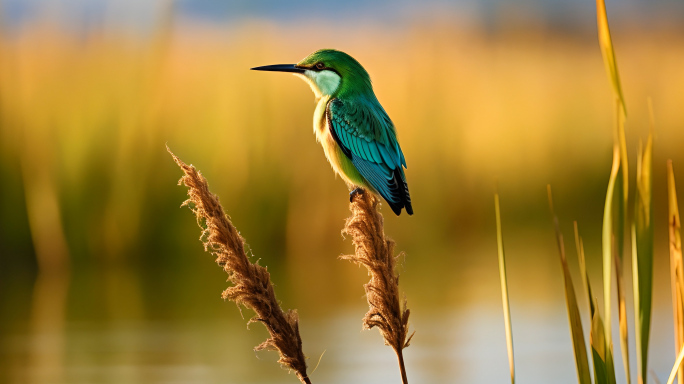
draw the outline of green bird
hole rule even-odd
[[[309,83],[318,100],[314,115],[314,133],[334,171],[341,176],[351,190],[350,199],[363,188],[383,197],[396,215],[400,215],[403,207],[410,216],[413,212],[409,191],[404,171],[406,162],[398,141],[394,124],[375,96],[369,75],[359,62],[346,53],[331,49],[322,49],[311,54],[296,64],[284,64],[256,67],[251,70],[287,72],[294,73]]]

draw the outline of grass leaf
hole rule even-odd
[[[608,185],[604,210],[602,237],[603,267],[604,300],[605,314],[605,331],[606,343],[612,350],[611,323],[611,274],[613,262],[613,254],[615,250],[615,240],[613,216],[615,201],[614,197],[615,193],[615,186],[620,167],[620,151],[618,146],[614,146],[613,155],[613,163]]]
[[[671,268],[671,280],[675,334],[675,347],[677,352],[684,347],[684,263],[682,258],[681,237],[681,228],[672,161],[670,159],[667,164],[668,182],[669,212],[668,220],[669,222],[670,264]],[[680,384],[684,383],[684,369],[680,368],[678,378]]]
[[[632,226],[632,240],[633,284],[635,319],[635,331],[637,360],[639,383],[643,384],[647,383],[648,367],[648,347],[649,343],[652,301],[653,261],[653,236],[652,213],[652,153],[653,139],[651,130],[644,149],[640,143],[637,161],[637,174],[634,219]]]
[[[684,359],[684,346],[680,351],[677,357],[676,361],[674,365],[667,383],[669,384],[673,384],[675,376],[676,376],[678,371],[681,371],[682,367],[682,362]],[[681,379],[681,374],[680,377]]]
[[[599,313],[597,300],[594,296],[592,299],[592,306],[596,310],[592,312],[591,337],[592,358],[594,363],[594,372],[596,384],[615,384],[616,382],[612,353],[612,349],[608,346],[605,334],[604,324]]]
[[[497,232],[498,256],[502,295],[503,310],[504,314],[506,337],[508,355],[511,379],[511,383],[515,384],[515,376],[514,359],[512,335],[512,329],[510,313],[510,308],[508,296],[508,290],[503,241],[501,225],[499,199],[498,192],[495,196],[495,205]]]
[[[604,300],[606,321],[605,326],[607,346],[612,350],[611,321],[611,266],[612,262],[616,272],[616,276],[621,348],[627,383],[630,384],[630,377],[628,331],[624,286],[623,259],[623,249],[624,235],[626,228],[625,213],[627,209],[629,190],[627,152],[623,116],[626,116],[626,107],[620,80],[606,12],[605,0],[596,0],[598,36],[605,67],[612,86],[616,105],[616,120],[614,161],[604,211],[603,242],[604,277]],[[615,185],[619,173],[623,183]]]
[[[597,12],[597,22],[599,43],[601,50],[606,70],[616,98],[619,102],[623,111],[626,116],[626,108],[622,91],[617,64],[613,47],[612,40],[608,23],[605,0],[596,0]]]
[[[605,335],[604,325],[599,312],[597,300],[593,293],[586,268],[586,264],[583,243],[578,230],[577,222],[574,222],[576,246],[582,279],[587,293],[591,317],[590,340],[594,370],[594,376],[596,384],[615,384],[616,380],[614,370],[612,366],[612,353],[611,349],[607,347]]]
[[[624,278],[624,254],[623,250],[624,240],[624,235],[627,229],[625,217],[627,212],[629,184],[628,175],[628,166],[626,144],[624,124],[624,120],[618,106],[616,113],[616,140],[615,145],[619,147],[620,155],[620,170],[619,168],[617,179],[622,179],[622,184],[616,181],[615,194],[613,198],[613,205],[614,209],[612,218],[613,222],[612,226],[613,234],[613,253],[612,257],[616,274],[616,287],[618,307],[619,330],[621,349],[627,384],[631,384],[631,379],[629,357],[628,328],[626,310],[626,300]]]
[[[613,255],[614,266],[616,273],[617,292],[619,327],[620,342],[627,384],[631,383],[630,367],[629,360],[628,325],[626,311],[626,298],[624,288],[624,276],[621,257],[620,256],[621,254],[616,251]],[[620,231],[623,226],[616,226]],[[614,249],[618,249],[620,247],[615,246]]]
[[[560,231],[558,220],[554,211],[550,184],[547,188],[549,204],[552,215],[556,237],[563,273],[569,322],[575,357],[579,383],[582,384],[591,384],[591,379],[586,347],[581,320],[573,284],[565,254],[562,234]]]

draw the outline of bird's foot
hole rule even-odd
[[[356,188],[349,193],[350,204],[352,202],[353,202],[354,197],[358,194],[361,195],[364,193],[364,189],[359,187],[360,188]]]

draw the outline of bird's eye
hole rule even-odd
[[[320,70],[324,68],[325,68],[325,67],[324,63],[320,62],[318,62],[315,66],[316,68]]]

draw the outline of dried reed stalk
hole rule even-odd
[[[397,355],[403,383],[408,384],[403,358],[403,349],[408,347],[413,334],[408,334],[408,320],[410,312],[406,307],[406,299],[402,309],[398,289],[399,276],[395,272],[396,259],[400,256],[394,256],[394,241],[385,236],[383,228],[383,218],[378,209],[378,200],[372,193],[362,192],[354,194],[349,207],[353,214],[347,220],[342,233],[352,237],[352,242],[355,247],[355,254],[342,256],[340,258],[366,267],[371,278],[369,282],[364,285],[369,306],[369,310],[363,318],[363,329],[378,327],[386,343],[393,348]]]
[[[168,151],[185,174],[178,183],[189,187],[189,198],[181,205],[190,207],[195,214],[199,225],[203,230],[200,238],[204,245],[205,250],[216,256],[216,261],[228,275],[228,279],[234,285],[223,292],[222,297],[253,310],[257,314],[247,323],[258,322],[264,323],[271,337],[256,347],[256,351],[267,349],[279,351],[280,356],[279,363],[288,368],[293,370],[302,383],[311,383],[307,375],[305,358],[302,349],[302,343],[298,328],[298,316],[296,310],[283,311],[277,301],[267,268],[249,261],[244,248],[245,241],[233,225],[220,204],[218,197],[210,192],[205,178],[192,165],[187,165],[171,152],[167,146]]]

